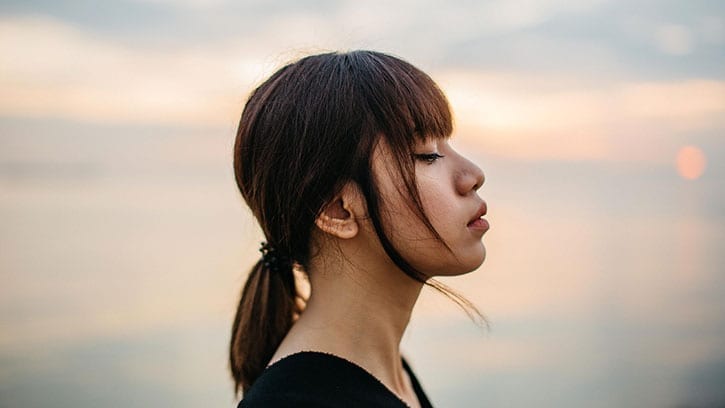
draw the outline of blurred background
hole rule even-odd
[[[125,0],[111,1],[3,0],[0,4],[0,407],[232,407],[235,403],[226,358],[231,320],[246,272],[256,258],[261,235],[237,191],[230,161],[237,120],[249,91],[285,62],[318,51],[366,48],[398,54],[429,73],[448,94],[457,119],[453,144],[483,167],[488,181],[480,192],[489,205],[488,259],[477,272],[445,282],[464,293],[484,311],[491,329],[477,327],[447,299],[429,290],[423,294],[402,346],[436,407],[724,407],[725,399],[725,2],[698,0],[581,0],[397,1]]]

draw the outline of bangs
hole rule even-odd
[[[394,129],[387,129],[394,134],[399,133],[413,136],[417,139],[438,138],[446,138],[450,136],[453,129],[452,116],[448,101],[444,94],[428,75],[414,68],[414,71],[407,71],[404,76],[399,77],[396,90],[402,101],[394,107],[399,111],[393,114],[404,119],[404,128]]]
[[[452,115],[448,101],[443,92],[429,76],[406,61],[382,53],[360,53],[354,52],[346,55],[352,60],[358,60],[352,63],[352,71],[356,62],[367,67],[363,72],[355,72],[358,87],[367,106],[363,107],[369,114],[367,126],[369,130],[378,134],[382,133],[393,149],[410,151],[415,143],[431,138],[449,138],[453,130]]]

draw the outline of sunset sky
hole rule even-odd
[[[424,386],[438,406],[543,407],[603,407],[722,406],[725,380],[725,253],[725,2],[698,0],[593,0],[391,1],[133,0],[99,1],[4,0],[0,4],[0,406],[118,407],[147,406],[234,406],[225,357],[231,316],[248,266],[256,259],[260,233],[234,185],[230,151],[240,111],[249,92],[282,64],[313,52],[370,48],[398,55],[429,73],[449,97],[456,121],[453,143],[486,171],[486,182],[480,193],[489,203],[491,228],[485,238],[488,257],[481,270],[449,282],[483,309],[492,327],[485,335],[448,301],[424,292],[404,345]]]
[[[82,1],[5,1],[0,7],[0,87],[0,116],[15,118],[60,118],[75,121],[169,125],[225,125],[236,117],[245,93],[283,62],[314,51],[370,48],[398,54],[427,70],[445,88],[457,113],[458,133],[495,155],[533,159],[608,160],[671,162],[681,144],[703,144],[708,154],[723,155],[718,139],[724,126],[725,74],[723,5],[713,1],[618,1],[528,0],[448,3],[440,1],[376,2],[330,1],[305,2],[132,0],[93,3]]]

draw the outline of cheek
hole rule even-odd
[[[391,225],[396,229],[390,233],[394,244],[404,258],[420,271],[429,276],[438,275],[442,269],[447,269],[451,264],[456,263],[454,255],[446,247],[445,242],[455,249],[458,241],[454,224],[448,215],[454,209],[447,202],[436,200],[428,200],[423,202],[423,207],[432,225],[444,242],[435,237],[434,233],[426,227],[425,223],[411,210],[396,218]]]
[[[394,199],[388,199],[381,208],[381,216],[386,234],[393,244],[403,257],[416,267],[419,260],[429,254],[445,250],[444,246],[427,227],[414,208],[413,204],[399,196]],[[445,226],[445,220],[438,215],[446,213],[446,206],[439,200],[422,197],[421,202],[424,211],[434,228],[443,236],[441,229]]]
[[[459,215],[461,211],[455,198],[455,193],[450,185],[440,180],[426,180],[419,185],[419,192],[421,197],[421,201],[426,214],[433,225],[442,234],[444,230],[452,228],[451,222]]]

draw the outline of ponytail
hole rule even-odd
[[[246,392],[256,380],[268,364],[277,348],[293,324],[295,316],[300,312],[297,300],[297,293],[292,265],[288,263],[282,267],[271,268],[264,260],[260,260],[253,267],[243,288],[232,328],[232,335],[230,345],[230,366],[235,385],[235,392]]]

